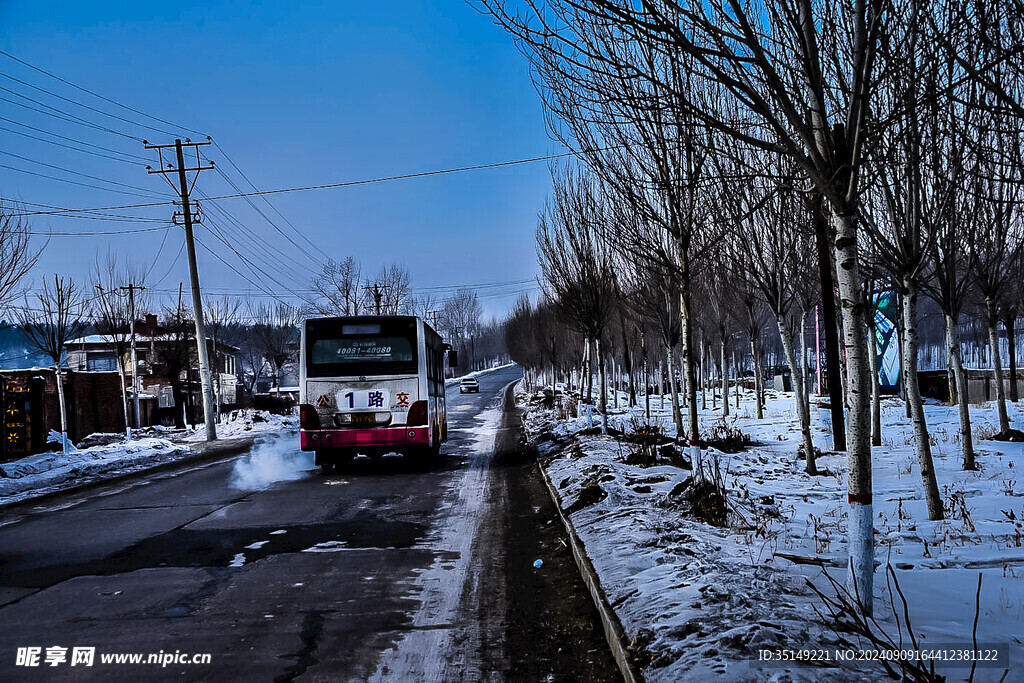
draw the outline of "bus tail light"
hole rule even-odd
[[[406,422],[407,426],[427,425],[427,402],[423,399],[412,403],[408,412]]]
[[[318,429],[321,427],[319,415],[314,407],[310,404],[302,404],[299,406],[300,418],[300,428],[306,430]]]

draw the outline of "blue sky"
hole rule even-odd
[[[505,32],[461,0],[378,3],[332,2],[214,3],[60,2],[0,0],[0,49],[82,87],[175,124],[171,127],[103,102],[0,55],[0,73],[31,85],[0,78],[0,128],[0,164],[18,169],[0,168],[0,197],[63,207],[107,207],[171,199],[171,189],[159,176],[145,174],[144,161],[123,154],[155,158],[138,140],[171,143],[175,135],[210,134],[220,146],[203,150],[236,185],[246,185],[228,158],[260,189],[316,185],[540,156],[565,151],[546,135],[540,101],[531,83],[528,65]],[[514,283],[482,290],[486,313],[501,315],[537,272],[534,239],[536,216],[550,187],[547,163],[537,163],[356,187],[274,195],[272,208],[257,199],[254,203],[303,249],[296,248],[244,200],[223,200],[205,208],[206,219],[196,236],[253,282],[249,283],[200,246],[200,277],[210,293],[289,289],[302,293],[322,258],[295,233],[297,229],[335,260],[354,255],[368,273],[395,260],[409,267],[415,288],[445,296],[451,286],[480,283]],[[179,228],[105,237],[51,237],[35,273],[35,280],[58,271],[86,281],[98,257],[110,250],[149,271],[152,290],[169,295],[186,276],[184,255],[172,266],[183,239]],[[150,220],[41,216],[30,218],[34,231],[77,232],[162,228],[172,209],[164,206],[111,211],[118,216]],[[205,171],[196,188],[211,196],[235,192],[218,171]],[[101,131],[20,107],[48,105],[115,132]],[[32,86],[161,130],[147,129],[60,101]],[[84,152],[67,149],[54,134],[92,145]],[[85,187],[31,175],[27,170],[100,187]],[[135,187],[114,186],[67,172],[74,171]],[[235,254],[217,240],[219,235],[239,251]]]

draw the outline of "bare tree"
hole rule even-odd
[[[587,341],[596,344],[595,357],[599,364],[602,429],[607,432],[607,390],[603,346],[605,332],[612,312],[615,292],[613,261],[609,239],[609,216],[602,191],[594,179],[582,171],[573,172],[553,170],[554,197],[540,216],[537,234],[537,250],[543,276],[542,287],[546,295],[560,313],[570,319]]]
[[[93,284],[98,293],[94,306],[97,332],[107,338],[114,349],[121,386],[127,439],[132,438],[129,421],[126,362],[131,348],[131,336],[132,322],[136,310],[147,307],[141,297],[123,290],[129,286],[140,290],[145,276],[144,270],[135,266],[128,259],[122,265],[112,253],[108,251],[104,263],[96,262],[93,275]],[[132,368],[133,380],[139,370]]]
[[[462,288],[443,302],[440,312],[440,319],[441,329],[445,330],[446,338],[461,345],[460,351],[465,358],[465,362],[460,361],[460,365],[474,369],[475,358],[471,358],[475,349],[475,339],[479,335],[481,319],[483,310],[476,292],[468,288]],[[469,344],[470,354],[466,354],[466,344]]]
[[[736,259],[736,266],[755,284],[775,319],[793,384],[795,408],[800,425],[806,472],[817,475],[814,446],[810,426],[809,403],[805,395],[807,391],[803,358],[798,361],[793,340],[802,317],[796,314],[796,300],[801,283],[801,274],[813,268],[814,251],[810,244],[810,215],[803,201],[781,180],[785,177],[780,174],[775,183],[756,183],[752,181],[742,185],[731,183],[726,186],[722,204],[724,215],[735,222],[733,253]],[[770,165],[762,176],[771,177]]]
[[[180,287],[176,306],[164,308],[163,330],[155,347],[156,358],[163,367],[164,373],[171,387],[174,406],[174,426],[182,430],[186,425],[186,420],[191,422],[191,392],[185,392],[185,383],[191,383],[191,373],[197,353],[193,322],[188,316],[187,309],[182,306]]]
[[[62,366],[68,342],[79,336],[84,328],[83,318],[87,304],[80,289],[75,285],[72,279],[54,275],[54,285],[52,289],[45,281],[42,289],[35,297],[36,309],[31,308],[31,301],[26,296],[24,308],[18,311],[17,317],[29,344],[52,361],[55,371],[61,423],[62,445],[65,453],[67,449],[67,410],[63,387]]]
[[[365,294],[360,285],[361,268],[353,257],[349,256],[340,262],[329,259],[323,268],[322,272],[313,279],[312,285],[317,297],[311,304],[311,311],[317,315],[338,316],[359,315],[362,311],[365,300]]]
[[[284,366],[296,359],[298,350],[297,345],[299,339],[298,326],[301,317],[298,309],[288,304],[279,302],[275,304],[264,304],[249,310],[253,321],[253,334],[258,341],[264,357],[274,372],[274,386],[279,388],[280,375]]]
[[[250,399],[255,393],[257,384],[263,376],[267,366],[262,345],[252,332],[252,328],[248,328],[241,338],[239,344],[239,360],[242,371],[241,377],[244,390]]]
[[[241,301],[226,295],[218,299],[208,299],[203,306],[206,325],[206,331],[210,338],[212,346],[212,356],[215,367],[214,380],[215,411],[217,423],[220,423],[221,403],[221,376],[224,371],[222,364],[218,363],[217,356],[218,343],[232,343],[237,336],[237,325],[241,308]]]
[[[980,153],[984,155],[980,160],[975,189],[981,214],[971,234],[970,259],[976,285],[984,300],[991,360],[995,382],[996,402],[1000,433],[1005,436],[1010,428],[1003,378],[998,329],[1001,302],[1006,294],[1017,253],[1024,248],[1024,122],[1015,117],[991,115],[983,126]]]
[[[43,248],[32,249],[29,223],[17,213],[17,207],[6,206],[0,201],[0,307],[6,307],[21,294],[19,287],[24,278],[37,262]]]
[[[500,0],[484,0],[488,7],[530,50],[552,52],[567,62],[594,65],[593,71],[620,71],[640,81],[659,77],[636,60],[620,59],[606,49],[597,49],[589,36],[613,33],[619,42],[660,47],[662,55],[682,55],[699,87],[682,87],[668,79],[660,80],[675,96],[662,102],[677,119],[697,122],[751,147],[791,159],[829,206],[835,233],[834,246],[844,325],[850,407],[848,499],[851,506],[849,583],[866,614],[871,612],[873,583],[873,536],[869,398],[863,301],[858,265],[860,229],[857,222],[860,178],[867,144],[871,144],[872,102],[879,76],[876,51],[889,32],[889,0],[863,0],[852,5],[796,0],[767,0],[757,3],[706,3],[693,0],[551,0],[543,4],[529,0],[525,17],[511,15]],[[718,106],[721,97],[727,98],[727,107]]]

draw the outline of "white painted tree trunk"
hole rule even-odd
[[[994,300],[990,297],[986,297],[986,305],[988,316],[988,332],[990,352],[996,391],[996,404],[999,423],[999,429],[1000,433],[1007,433],[1010,427],[1006,403],[1006,394],[1003,381],[1003,376],[997,330],[997,320]]]
[[[850,513],[848,551],[849,555],[847,583],[851,594],[855,596],[865,615],[873,614],[873,581],[874,565],[872,459],[870,440],[870,387],[866,386],[867,344],[864,332],[866,325],[863,294],[858,262],[857,228],[855,215],[833,214],[833,220],[836,232],[834,247],[847,370],[847,403],[849,411],[847,426],[848,472],[847,476]]]
[[[792,340],[783,315],[777,315],[776,320],[780,335],[785,356],[791,370],[791,378],[794,390],[794,403],[800,425],[803,449],[805,454],[805,469],[807,473],[813,475],[817,474],[815,454],[811,432],[808,408],[803,396],[806,389],[803,379],[803,371],[796,359]]]
[[[917,293],[917,284],[911,278],[903,278],[903,296],[901,297],[903,325],[903,367],[908,404],[911,408],[916,447],[930,521],[944,519],[943,506],[938,487],[930,447],[928,430],[919,387],[917,366],[918,360],[918,335],[916,323]]]
[[[977,470],[973,445],[971,421],[968,402],[969,396],[965,374],[962,363],[958,324],[953,316],[946,314],[945,319],[947,347],[947,356],[954,375],[960,419],[960,431],[964,470]]]
[[[118,369],[120,381],[122,402],[125,419],[125,432],[127,441],[131,439],[131,429],[128,408],[129,403],[127,395],[126,376],[123,359],[119,357],[118,362]]]
[[[62,445],[62,452],[66,453],[68,440],[67,435],[67,415],[65,397],[63,385],[61,368],[58,364],[55,368],[56,374],[56,381],[59,405],[61,425]]]
[[[595,339],[596,355],[599,366],[600,380],[601,403],[600,405],[601,411],[602,433],[608,434],[608,410],[607,395],[608,397],[605,360],[600,336]]]

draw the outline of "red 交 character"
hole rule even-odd
[[[409,407],[409,393],[405,392],[398,392],[396,395],[396,407]]]

